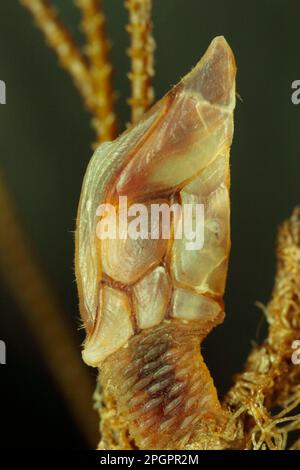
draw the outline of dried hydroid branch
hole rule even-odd
[[[98,446],[98,450],[131,450],[135,449],[133,442],[129,435],[128,424],[120,415],[117,411],[116,405],[111,396],[107,395],[103,389],[101,382],[101,375],[99,372],[96,390],[94,394],[94,408],[99,412],[100,418],[99,428],[101,440]]]
[[[131,44],[128,52],[131,59],[131,70],[128,76],[131,82],[131,96],[128,101],[132,110],[132,123],[137,122],[153,101],[154,95],[153,89],[151,85],[151,80],[154,74],[153,59],[153,55],[155,46],[152,34],[151,7],[151,0],[127,0],[125,4],[129,13],[129,23],[127,27],[131,40]]]
[[[289,450],[300,450],[300,437],[290,448]]]
[[[89,74],[94,86],[95,112],[96,115],[93,121],[93,125],[96,130],[98,142],[101,142],[114,139],[117,133],[116,122],[116,116],[114,112],[114,106],[115,96],[112,84],[112,66],[109,59],[109,53],[110,45],[106,35],[106,30],[105,26],[106,20],[102,10],[102,0],[76,0],[76,4],[80,9],[82,13],[82,29],[85,34],[87,41],[85,52],[89,60]]]
[[[45,278],[40,266],[33,255],[14,208],[3,177],[0,173],[0,269],[16,301],[27,320],[52,374],[61,390],[79,428],[87,438],[91,446],[94,446],[96,437],[96,427],[95,416],[91,409],[91,402],[93,390],[91,381],[81,360],[75,338],[66,320],[66,316],[52,288]]]
[[[80,94],[87,109],[97,118],[97,105],[93,83],[86,63],[82,55],[76,46],[65,26],[59,19],[55,9],[51,6],[47,0],[20,0],[21,4],[27,8],[33,16],[39,29],[42,31],[50,47],[56,52],[63,67],[71,76]]]
[[[253,449],[282,449],[286,448],[288,433],[300,429],[300,415],[292,412],[300,404],[300,368],[292,362],[292,342],[300,339],[300,208],[296,208],[290,219],[283,223],[279,231],[277,252],[278,264],[276,279],[271,301],[264,309],[269,326],[268,337],[261,346],[255,346],[249,356],[243,373],[238,376],[226,399],[226,404],[233,411],[241,410],[239,417],[244,429],[244,438],[243,447]],[[282,410],[279,414],[273,415],[274,406],[279,406]]]

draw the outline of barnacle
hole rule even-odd
[[[76,265],[82,317],[86,323],[88,334],[82,357],[89,365],[101,367],[103,383],[116,402],[118,411],[129,424],[130,435],[140,449],[182,448],[201,423],[206,422],[211,426],[221,427],[224,418],[214,385],[199,351],[199,344],[214,326],[220,323],[224,318],[222,296],[224,291],[229,251],[229,151],[233,134],[233,112],[235,105],[235,64],[232,52],[222,36],[214,40],[199,64],[134,126],[113,142],[101,145],[90,162],[84,181],[78,215],[76,243]],[[111,203],[119,211],[119,198],[126,196],[129,201],[143,203],[146,208],[158,200],[166,205],[175,200],[182,205],[205,204],[204,247],[188,251],[186,234],[180,239],[171,239],[163,239],[160,229],[158,238],[132,239],[128,236],[97,240],[96,228],[99,218],[95,216],[98,204]]]

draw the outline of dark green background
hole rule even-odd
[[[155,35],[157,43],[155,88],[158,99],[196,63],[214,36],[224,34],[234,50],[238,67],[238,91],[243,101],[237,103],[235,136],[232,151],[232,250],[226,300],[227,321],[211,333],[203,349],[221,395],[230,386],[233,373],[241,369],[252,340],[262,340],[266,325],[255,303],[256,299],[266,303],[271,291],[275,267],[274,250],[276,227],[300,200],[300,141],[299,136],[300,108],[291,104],[291,82],[300,78],[300,2],[296,0],[153,0]],[[78,327],[78,312],[73,270],[73,238],[72,234],[82,179],[91,154],[92,131],[89,126],[89,118],[70,79],[58,65],[54,53],[48,49],[28,13],[14,0],[0,0],[0,78],[7,83],[7,104],[0,107],[0,145],[1,163],[24,223],[45,269],[56,288],[74,329]],[[7,343],[8,365],[0,368],[0,404],[2,445],[32,448],[84,448],[84,441],[46,369],[26,323],[3,282],[1,286],[0,311],[0,338]],[[122,126],[130,119],[125,100],[129,91],[126,75],[129,63],[125,53],[129,41],[125,32],[126,14],[121,0],[105,0],[105,4],[113,46],[112,55],[115,71],[115,83],[119,93],[118,110]],[[56,0],[56,4],[78,41],[83,40],[77,29],[79,15],[71,1]],[[78,347],[83,337],[78,332]]]

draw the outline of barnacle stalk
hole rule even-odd
[[[93,120],[93,125],[97,133],[97,139],[99,143],[108,140],[113,140],[116,136],[117,131],[116,120],[116,116],[114,112],[114,107],[115,95],[112,86],[112,66],[109,60],[109,54],[110,44],[107,38],[105,26],[106,20],[102,10],[102,0],[75,0],[76,4],[82,12],[82,29],[85,34],[87,42],[85,48],[85,52],[89,60],[89,72],[94,88],[94,98],[96,102],[95,117]]]
[[[152,4],[151,0],[127,0],[125,4],[128,10],[129,16],[129,23],[127,27],[131,40],[131,44],[128,53],[131,59],[131,70],[128,75],[131,82],[131,96],[128,102],[130,104],[132,112],[132,122],[136,123],[148,108],[152,102],[154,97],[154,93],[151,81],[154,74],[153,57],[155,45],[152,33],[151,8]]]
[[[94,445],[96,433],[95,416],[91,409],[92,384],[82,363],[77,350],[76,341],[70,327],[65,320],[66,316],[53,290],[31,250],[25,234],[21,226],[3,177],[0,173],[0,269],[4,279],[12,292],[15,299],[31,328],[35,339],[41,350],[50,371],[61,391],[79,428],[85,436],[90,445]]]

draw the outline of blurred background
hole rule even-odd
[[[238,69],[238,92],[242,99],[237,101],[236,128],[231,158],[232,180],[232,248],[226,298],[226,322],[211,333],[203,347],[203,353],[212,373],[221,397],[231,385],[233,375],[242,368],[252,341],[260,341],[264,338],[266,327],[262,312],[255,305],[255,300],[266,304],[271,292],[275,270],[275,242],[277,226],[300,201],[300,107],[291,103],[291,83],[300,78],[299,29],[300,2],[296,0],[254,0],[241,2],[237,0],[153,0],[154,35],[157,42],[155,87],[156,99],[160,97],[197,62],[214,36],[223,34],[235,52]],[[57,298],[64,327],[73,338],[75,355],[80,359],[80,346],[84,338],[79,319],[78,303],[73,266],[74,250],[73,231],[83,175],[92,153],[91,146],[94,136],[89,124],[89,117],[70,78],[59,66],[55,54],[45,44],[41,33],[35,28],[31,17],[16,0],[1,0],[0,5],[0,79],[7,83],[7,105],[0,105],[0,168],[17,212],[16,219],[25,230],[35,255]],[[97,438],[97,414],[90,412],[84,429],[76,413],[82,392],[85,409],[92,410],[92,400],[87,392],[95,386],[96,371],[82,366],[81,374],[86,380],[85,393],[78,387],[72,391],[78,403],[71,406],[54,377],[37,340],[22,309],[16,292],[9,285],[5,266],[0,276],[0,340],[5,341],[7,349],[7,365],[0,365],[0,447],[24,449],[85,449],[96,446]],[[121,131],[130,119],[126,99],[129,95],[129,86],[126,74],[129,68],[129,60],[126,54],[129,39],[125,30],[127,15],[122,0],[104,0],[109,34],[113,44],[111,55],[114,66],[114,82],[119,95],[117,106]],[[78,28],[80,17],[71,0],[52,0],[79,44],[83,39]],[[3,235],[6,229],[5,220],[0,212],[0,229]],[[71,362],[64,369],[77,375]]]

